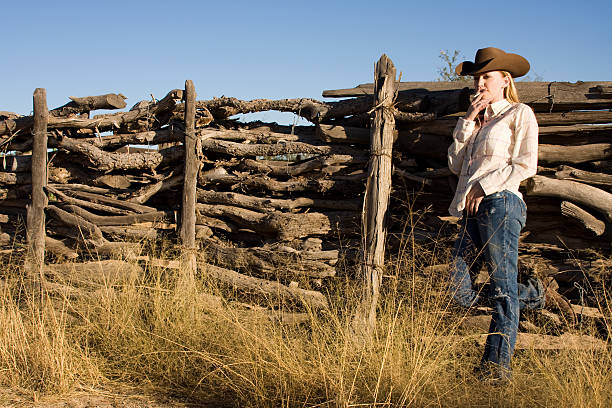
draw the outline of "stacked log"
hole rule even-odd
[[[324,96],[349,98],[334,103],[305,98],[243,101],[226,97],[196,101],[193,128],[200,164],[197,172],[195,232],[199,248],[203,248],[212,274],[225,276],[227,282],[244,282],[245,290],[257,284],[234,278],[230,271],[252,275],[255,279],[276,280],[288,287],[305,286],[305,293],[336,273],[336,266],[347,243],[358,243],[370,144],[370,120],[375,107],[371,86],[365,85],[349,90],[325,91]],[[162,100],[141,101],[126,112],[90,116],[95,109],[120,109],[126,106],[121,93],[74,99],[64,106],[49,111],[47,130],[49,152],[46,191],[50,203],[46,211],[46,249],[59,257],[74,259],[117,254],[136,256],[142,241],[163,238],[177,239],[181,218],[186,125],[182,90],[171,90]],[[521,186],[529,208],[527,226],[521,238],[521,267],[532,272],[543,263],[547,274],[554,274],[566,294],[579,304],[575,282],[588,287],[584,277],[605,276],[592,249],[610,256],[612,163],[610,82],[544,83],[517,83],[520,96],[535,110],[540,127],[540,174]],[[397,98],[389,109],[396,121],[388,243],[393,245],[408,235],[426,242],[453,235],[446,215],[457,181],[447,168],[446,155],[457,119],[467,107],[470,90],[459,83],[399,83]],[[12,247],[18,236],[32,190],[33,117],[0,111],[0,144],[6,153],[0,162],[0,210],[1,244]],[[313,126],[285,126],[235,121],[234,115],[269,110],[292,112],[312,122]],[[425,210],[418,225],[405,226],[414,210]]]
[[[585,305],[590,301],[594,304],[594,298],[587,299],[600,279],[609,279],[612,266],[607,260],[612,252],[612,140],[612,102],[609,82],[548,83],[542,82],[517,82],[517,87],[521,100],[533,109],[539,124],[539,166],[538,175],[524,182],[520,187],[528,207],[527,223],[520,240],[521,267],[528,275],[535,272],[552,276],[560,286],[559,292],[570,297],[572,303]],[[410,208],[428,208],[430,215],[439,220],[450,220],[446,216],[456,185],[456,177],[450,173],[446,163],[447,150],[452,142],[452,133],[458,117],[463,116],[468,105],[470,90],[462,82],[405,82],[399,84],[399,99],[423,98],[417,109],[421,114],[436,113],[436,120],[413,124],[399,122],[399,129],[394,149],[403,154],[395,160],[394,180],[395,198],[391,210],[396,220],[396,227],[403,225],[408,214],[402,215],[402,202],[412,191],[416,196],[416,204]],[[366,128],[356,127],[357,121],[346,118],[335,122],[329,120],[318,126],[318,131],[325,135],[326,140],[343,140],[354,143],[365,143]],[[351,89],[323,91],[323,96],[359,99],[372,93],[372,84],[364,84]],[[454,92],[456,103],[447,103],[444,107],[426,102],[430,96],[433,101],[441,92]],[[424,235],[439,237],[435,232],[441,226],[438,221],[421,226],[430,233]]]
[[[309,289],[336,274],[335,266],[340,256],[336,243],[345,237],[358,238],[368,151],[342,144],[329,144],[317,138],[313,127],[293,127],[258,124],[241,124],[226,118],[240,109],[295,109],[309,113],[301,101],[258,101],[254,104],[229,98],[196,102],[195,118],[186,124],[182,90],[173,90],[160,101],[140,102],[127,112],[89,117],[89,110],[126,106],[117,101],[120,95],[78,98],[63,107],[50,111],[48,127],[48,183],[43,187],[50,202],[46,208],[46,249],[57,257],[73,259],[120,255],[138,259],[143,240],[176,239],[187,223],[193,227],[198,244],[206,254],[202,271],[251,294],[278,296],[279,290],[292,303],[299,299],[305,307],[320,308],[326,304],[322,295]],[[9,246],[18,236],[18,217],[22,216],[32,188],[32,118],[6,113],[0,131],[0,139],[9,155],[2,160],[0,183],[7,187],[0,211],[5,214],[3,227],[8,233],[3,242]],[[181,212],[185,207],[180,193],[184,188],[184,161],[193,162],[194,148],[196,164],[191,169],[194,184],[195,216],[191,224]],[[192,234],[181,232],[181,240],[191,265],[195,248],[186,238]],[[196,142],[186,152],[185,139]],[[322,102],[317,109],[332,109]],[[114,104],[98,102],[110,99]],[[358,107],[362,113],[369,107]]]

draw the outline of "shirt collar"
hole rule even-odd
[[[509,101],[505,98],[501,100],[496,102],[495,102],[490,105],[490,109],[492,113],[492,115],[496,115],[503,111],[509,106],[511,105]]]

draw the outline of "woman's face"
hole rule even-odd
[[[476,91],[483,95],[483,98],[490,99],[491,103],[504,99],[504,90],[509,84],[509,79],[502,74],[501,71],[491,71],[475,76],[474,77],[474,84]]]

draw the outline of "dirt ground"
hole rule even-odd
[[[39,407],[62,408],[151,408],[171,407],[175,408],[216,407],[220,404],[202,404],[195,402],[181,402],[165,396],[145,393],[140,390],[126,388],[113,390],[94,390],[82,391],[66,395],[42,397],[16,390],[0,388],[0,407]]]

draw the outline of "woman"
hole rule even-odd
[[[451,271],[451,291],[454,299],[463,306],[472,307],[481,297],[472,287],[470,272],[477,274],[484,263],[488,268],[490,279],[489,298],[494,309],[483,358],[484,376],[508,380],[511,375],[510,365],[517,335],[520,307],[537,308],[543,306],[543,290],[539,281],[531,281],[528,286],[517,283],[518,267],[518,243],[520,232],[526,222],[526,206],[519,191],[519,183],[537,173],[538,127],[533,111],[526,105],[519,102],[513,79],[527,74],[530,66],[526,59],[516,54],[507,53],[497,48],[490,47],[477,50],[474,62],[465,61],[456,68],[457,75],[473,75],[476,95],[463,118],[459,119],[453,133],[453,142],[448,151],[448,166],[460,178],[449,212],[453,215],[461,218],[461,230],[453,249],[453,261]]]

